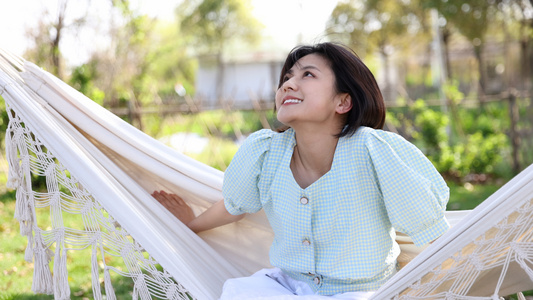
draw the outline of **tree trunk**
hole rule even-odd
[[[520,25],[520,38],[521,60],[521,74],[520,87],[521,91],[526,92],[529,86],[529,104],[527,109],[528,113],[530,126],[533,128],[533,68],[531,65],[533,62],[533,46],[531,42],[531,38],[529,34],[527,34],[533,30],[533,20],[528,21],[522,21]],[[532,7],[533,5],[533,0],[530,0]]]
[[[451,32],[448,28],[444,28],[442,32],[443,49],[444,51],[443,56],[446,68],[446,71],[447,79],[450,80],[452,79],[452,73],[449,55],[450,50],[449,49],[449,40],[451,36]]]
[[[478,65],[479,79],[478,92],[478,96],[481,108],[483,108],[485,103],[485,90],[486,86],[485,71],[483,57],[482,53],[483,51],[483,44],[476,46],[474,46],[474,52]]]
[[[222,55],[222,51],[217,52],[217,65],[216,86],[216,97],[215,104],[218,105],[222,104],[224,95],[224,76],[225,68]]]
[[[520,138],[519,134],[517,130],[517,126],[519,119],[519,115],[518,106],[516,100],[515,90],[512,90],[509,95],[509,101],[510,125],[510,137],[512,149],[512,154],[513,166],[512,166],[514,174],[518,174],[520,170],[519,156]]]
[[[386,52],[386,50],[382,47],[380,51],[384,65],[384,84],[385,88],[384,93],[385,99],[383,99],[387,102],[392,103],[393,99],[392,93],[393,93],[391,81],[390,76],[390,65],[389,57]]]
[[[58,17],[57,22],[54,26],[56,30],[56,35],[52,38],[51,45],[51,56],[54,72],[58,78],[63,79],[61,60],[61,56],[59,48],[59,44],[61,40],[62,35],[61,34],[64,27],[64,22],[66,9],[67,1],[62,2],[58,13]]]

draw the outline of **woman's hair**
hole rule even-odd
[[[328,61],[335,76],[335,86],[338,93],[347,93],[351,96],[352,102],[352,107],[346,115],[345,123],[338,137],[353,135],[361,125],[377,129],[382,129],[384,125],[386,112],[385,106],[381,92],[375,79],[371,72],[354,51],[340,44],[326,42],[308,46],[299,46],[293,49],[288,55],[281,71],[278,87],[278,89],[282,86],[286,74],[299,59],[310,54],[316,54],[321,56]]]

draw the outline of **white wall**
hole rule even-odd
[[[273,101],[280,73],[282,66],[282,62],[254,62],[250,63],[229,63],[225,65],[223,87],[223,101],[231,100],[240,105],[252,104],[251,100],[253,96],[256,100]],[[217,67],[213,65],[204,66],[200,65],[195,86],[196,90],[196,98],[201,99],[204,105],[217,105],[216,95],[217,91],[216,87],[217,79]]]

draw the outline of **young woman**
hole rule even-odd
[[[275,102],[278,120],[287,127],[283,132],[261,130],[249,136],[237,153],[225,173],[223,188],[224,199],[196,218],[179,197],[162,192],[153,194],[196,233],[238,220],[246,213],[254,213],[264,208],[275,235],[270,252],[270,260],[275,269],[263,270],[248,278],[231,279],[226,282],[221,299],[267,296],[294,295],[334,295],[338,298],[351,299],[366,298],[396,272],[399,248],[394,239],[396,230],[410,235],[416,245],[420,246],[430,242],[445,232],[449,226],[443,215],[450,191],[445,182],[426,157],[414,146],[398,135],[381,130],[385,119],[385,108],[382,96],[373,75],[354,52],[343,46],[331,43],[324,43],[311,46],[296,47],[288,56],[282,69]]]

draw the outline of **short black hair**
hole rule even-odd
[[[385,122],[386,110],[382,94],[376,81],[372,73],[355,52],[349,48],[341,44],[328,42],[312,45],[308,45],[298,46],[291,50],[286,59],[281,71],[278,87],[278,89],[283,85],[285,75],[299,59],[310,54],[318,54],[328,61],[335,76],[335,86],[338,93],[348,93],[352,100],[352,107],[346,115],[345,125],[337,137],[349,136],[354,134],[360,126],[365,126],[377,129],[382,129]]]

